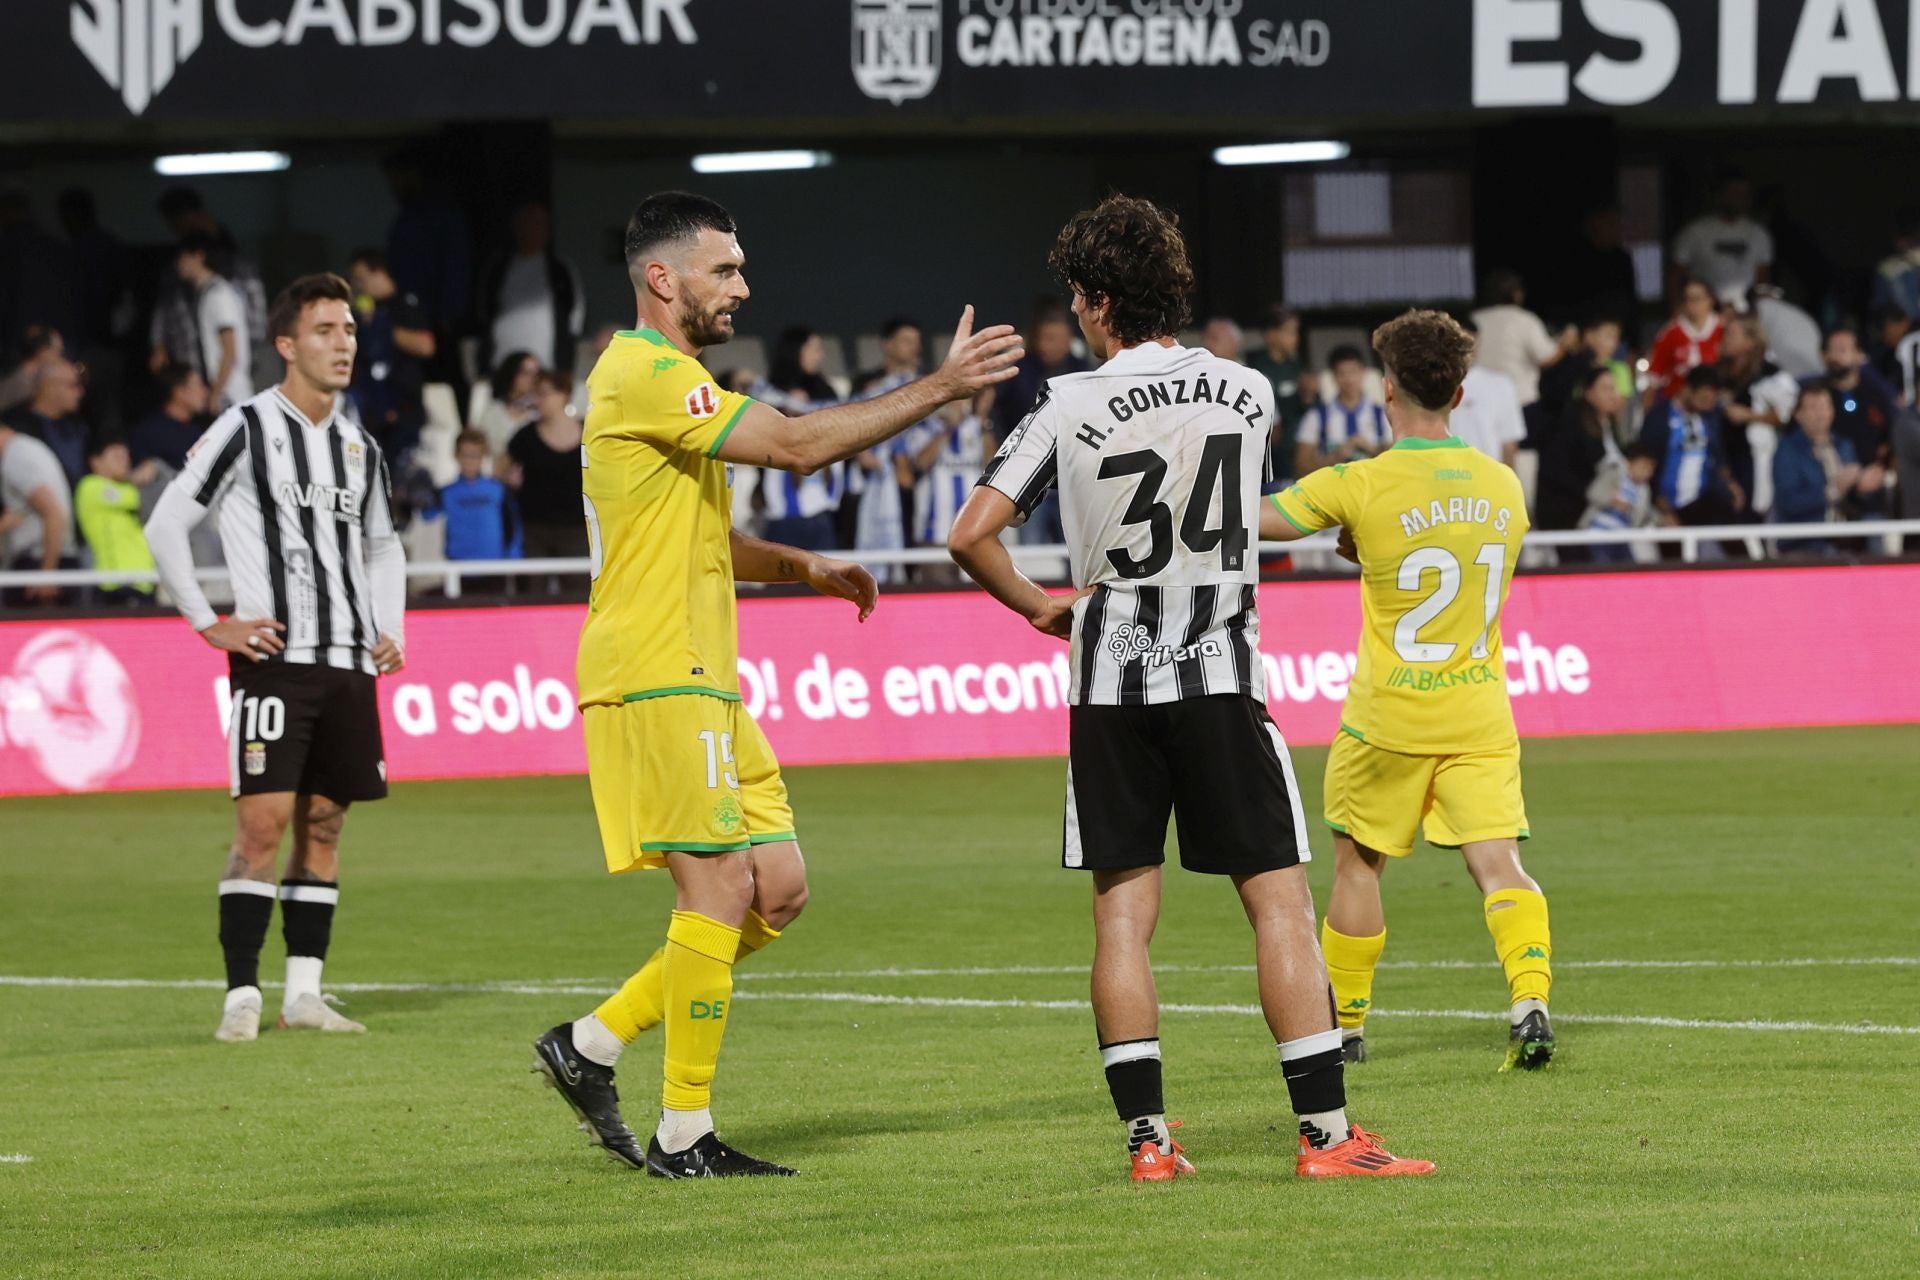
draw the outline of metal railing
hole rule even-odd
[[[1920,519],[1824,523],[1671,527],[1599,531],[1532,531],[1524,538],[1523,549],[1678,544],[1682,563],[1697,563],[1703,543],[1739,543],[1753,559],[1770,559],[1778,554],[1778,544],[1825,540],[1877,540],[1879,555],[1903,555],[1909,537],[1920,547]],[[449,598],[459,598],[465,579],[479,577],[586,576],[592,567],[587,557],[474,561],[423,561],[406,566],[409,580],[438,580]],[[63,570],[0,570],[0,588],[36,586],[109,586],[159,582],[154,571]],[[870,566],[950,564],[945,548],[925,547],[896,550],[835,551],[830,554]],[[1068,548],[1057,544],[1008,544],[1013,560],[1023,566],[1059,570],[1067,562]],[[1260,543],[1263,555],[1309,551],[1332,553],[1336,537],[1330,530],[1288,543]],[[204,583],[226,583],[230,575],[223,566],[197,567],[195,577]]]

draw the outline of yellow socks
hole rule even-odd
[[[1514,889],[1498,891],[1485,899],[1486,922],[1509,983],[1512,1004],[1531,999],[1546,1003],[1551,983],[1551,945],[1547,904],[1543,895],[1535,890]]]
[[[783,932],[773,928],[758,912],[749,909],[741,930],[739,948],[735,958],[736,964],[780,938]]]
[[[1371,984],[1386,941],[1386,931],[1370,937],[1355,937],[1339,933],[1329,924],[1323,924],[1321,944],[1335,998],[1336,1014],[1339,1026],[1344,1031],[1357,1031],[1362,1025],[1371,1004]]]
[[[665,1013],[665,1058],[663,1076],[663,1104],[668,1110],[682,1112],[706,1110],[732,995],[732,966],[740,950],[743,932],[694,912],[674,911],[668,932],[661,980]]]
[[[595,1015],[624,1045],[631,1044],[638,1035],[660,1024],[664,1017],[663,975],[666,950],[663,946],[618,991],[595,1010]],[[735,964],[781,937],[781,931],[773,929],[757,912],[749,910],[743,926]]]
[[[658,1024],[665,1017],[662,1002],[662,979],[666,949],[662,947],[614,994],[595,1009],[594,1014],[624,1045],[632,1043],[642,1031]]]

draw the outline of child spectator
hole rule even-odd
[[[1583,530],[1614,531],[1650,527],[1655,523],[1652,498],[1652,482],[1655,472],[1655,461],[1651,451],[1636,443],[1627,448],[1621,456],[1609,459],[1599,468],[1587,493],[1589,505],[1579,524]],[[1626,543],[1591,546],[1591,558],[1597,562],[1626,562],[1633,560],[1632,547]]]
[[[133,476],[129,449],[122,441],[112,440],[97,444],[88,453],[89,474],[81,479],[74,493],[75,510],[80,530],[91,551],[95,568],[104,571],[151,571],[155,567],[139,517],[140,493]],[[100,600],[114,605],[150,602],[155,588],[150,583],[104,584],[97,589]],[[150,461],[145,468],[151,472],[155,465]]]
[[[450,561],[475,561],[517,559],[522,555],[520,522],[512,495],[505,484],[488,473],[488,441],[485,432],[470,427],[457,437],[455,450],[460,476],[439,491],[439,507],[432,515],[446,518],[445,558]]]

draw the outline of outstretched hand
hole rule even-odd
[[[969,397],[986,388],[1015,377],[1015,367],[1025,354],[1022,338],[1011,325],[996,325],[974,333],[974,308],[969,304],[964,309],[954,334],[953,342],[939,372],[951,389],[950,399]]]
[[[878,589],[876,580],[866,568],[856,563],[817,557],[808,566],[806,582],[813,590],[822,595],[847,600],[856,604],[859,610],[858,620],[863,623],[872,613],[877,604]]]

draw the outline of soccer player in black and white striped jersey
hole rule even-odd
[[[281,1028],[364,1032],[329,1006],[319,987],[338,895],[338,847],[346,811],[352,802],[384,798],[388,787],[374,679],[401,670],[406,566],[393,519],[387,466],[373,437],[339,413],[339,398],[350,382],[356,343],[351,288],[335,274],[298,279],[274,302],[269,328],[288,370],[283,383],[224,412],[199,441],[155,508],[146,532],[161,579],[181,613],[210,645],[229,654],[232,692],[227,751],[238,827],[220,884],[220,930],[229,988],[217,1040],[255,1040],[262,1013],[257,962],[278,896],[288,959]],[[188,533],[215,509],[235,596],[234,615],[220,620],[195,579]],[[284,875],[274,883],[279,848],[290,825],[294,836]]]
[[[1301,1132],[1295,1171],[1309,1177],[1426,1174],[1431,1162],[1396,1158],[1346,1118],[1342,1049],[1303,864],[1310,858],[1304,813],[1286,746],[1266,710],[1256,590],[1260,496],[1275,408],[1271,384],[1257,371],[1178,344],[1173,336],[1187,322],[1194,279],[1176,219],[1145,200],[1116,196],[1067,223],[1048,262],[1074,296],[1073,311],[1101,368],[1053,377],[1033,411],[1009,436],[955,523],[948,542],[956,561],[985,589],[1044,633],[1071,640],[1070,729],[1063,864],[1093,873],[1096,942],[1091,991],[1103,1068],[1128,1141],[1134,1181],[1165,1181],[1192,1171],[1164,1116],[1157,997],[1147,949],[1158,919],[1167,819],[1177,816],[1181,862],[1188,870],[1231,877],[1254,928],[1260,996]],[[1000,538],[1057,486],[1076,594],[1052,597],[1017,570]]]

